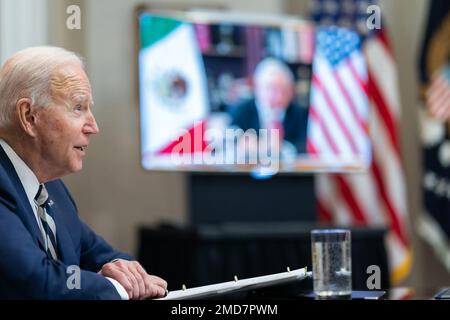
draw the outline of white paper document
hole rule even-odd
[[[256,277],[233,281],[231,281],[181,290],[173,291],[169,292],[167,296],[156,300],[173,300],[194,299],[198,299],[245,290],[250,290],[301,280],[307,277],[307,269],[303,268],[280,273]]]

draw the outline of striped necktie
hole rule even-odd
[[[37,206],[37,212],[41,223],[40,227],[44,237],[45,248],[49,255],[55,260],[57,260],[57,253],[56,230],[56,226],[51,214],[51,209],[48,203],[48,193],[44,185],[41,184],[35,198],[35,202]]]

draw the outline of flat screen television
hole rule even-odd
[[[208,11],[163,12],[141,11],[138,15],[138,64],[141,146],[141,164],[147,170],[168,170],[269,173],[286,172],[340,172],[365,170],[370,162],[370,141],[368,137],[368,102],[364,90],[364,77],[367,72],[362,54],[358,54],[358,38],[350,30],[336,29],[318,30],[309,22],[295,17]]]

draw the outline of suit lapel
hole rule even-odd
[[[41,233],[37,224],[33,209],[31,208],[30,203],[27,196],[22,184],[16,172],[14,167],[5,152],[0,145],[0,163],[4,168],[10,179],[10,181],[14,187],[19,198],[17,204],[20,209],[16,211],[16,213],[22,221],[33,237],[45,252],[45,246],[42,237]]]
[[[262,119],[260,118],[261,116],[258,111],[258,109],[256,105],[256,100],[252,100],[250,107],[251,112],[252,116],[250,118],[251,123],[250,124],[248,128],[253,128],[259,135],[259,131],[262,126]],[[244,130],[245,131],[247,128]]]

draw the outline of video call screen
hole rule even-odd
[[[358,37],[348,30],[319,30],[307,21],[285,17],[262,17],[255,15],[236,15],[213,12],[156,13],[142,12],[139,16],[139,48],[138,57],[141,145],[141,164],[147,170],[158,170],[257,172],[357,171],[365,169],[370,161],[370,142],[368,136],[368,102],[363,90],[356,85],[367,73],[364,61],[358,49]],[[337,39],[341,45],[335,49]]]

